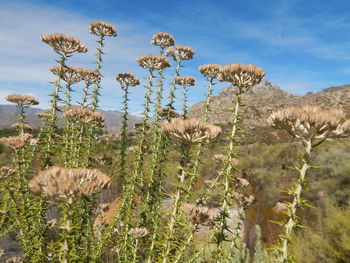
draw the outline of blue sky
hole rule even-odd
[[[157,48],[149,44],[153,34],[160,31],[172,33],[177,44],[191,46],[196,52],[194,59],[185,63],[181,76],[196,76],[197,85],[190,90],[190,104],[203,100],[205,80],[197,71],[199,65],[211,63],[223,64],[239,62],[250,63],[263,67],[266,72],[266,79],[290,93],[301,94],[311,91],[319,91],[329,86],[349,84],[350,70],[350,0],[272,0],[268,1],[258,0],[237,1],[233,0],[209,1],[190,0],[166,1],[106,1],[102,0],[60,1],[8,1],[0,0],[0,103],[5,103],[4,96],[15,92],[33,95],[40,99],[41,103],[40,107],[48,107],[48,95],[52,88],[48,82],[54,80],[48,68],[54,64],[55,54],[48,46],[40,41],[40,34],[59,32],[79,38],[90,49],[88,53],[75,55],[67,64],[93,68],[95,48],[94,36],[88,33],[90,21],[101,20],[114,24],[117,29],[119,37],[107,39],[105,61],[103,71],[104,76],[101,106],[106,109],[120,109],[122,91],[114,78],[117,73],[132,72],[141,78],[146,77],[146,72],[137,65],[135,58],[140,55],[158,52]],[[136,87],[131,90],[131,111],[137,113],[141,108],[144,88]],[[216,87],[216,93],[227,85],[220,82]]]

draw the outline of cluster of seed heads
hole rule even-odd
[[[39,174],[31,179],[28,184],[33,193],[38,194],[42,194],[49,197],[59,198],[63,197],[67,198],[85,195],[89,195],[109,187],[111,181],[110,177],[96,169],[78,168],[65,168],[53,166],[48,169],[39,172]]]
[[[140,84],[140,79],[137,78],[134,74],[130,73],[121,73],[116,75],[116,80],[123,86],[136,86]]]
[[[174,45],[174,39],[172,35],[168,33],[161,32],[157,32],[153,37],[150,44],[162,47],[169,47]]]
[[[274,128],[287,130],[291,135],[297,138],[312,139],[322,139],[332,137],[338,137],[350,132],[349,120],[345,119],[346,115],[341,109],[324,109],[319,106],[310,106],[306,105],[299,107],[290,107],[274,111],[269,117],[267,121]]]
[[[38,105],[39,103],[39,101],[35,98],[31,96],[27,95],[17,94],[13,94],[6,96],[5,99],[10,102],[16,104],[20,106],[29,106]]]
[[[98,126],[103,127],[104,122],[105,118],[103,117],[101,113],[93,111],[89,109],[81,108],[70,108],[72,109],[65,110],[63,114],[66,118],[76,122],[86,124],[95,122]]]
[[[167,57],[149,54],[148,54],[138,57],[136,60],[138,63],[142,68],[146,68],[150,70],[160,70],[171,66],[170,62]]]
[[[90,33],[93,34],[100,36],[108,36],[113,37],[117,36],[116,31],[116,30],[113,25],[110,24],[102,21],[96,21],[91,23],[90,24]]]
[[[41,36],[41,40],[46,43],[52,47],[54,51],[59,52],[57,53],[68,55],[74,53],[86,53],[89,49],[84,45],[77,39],[73,37],[67,36],[63,34],[59,33],[55,33],[53,34],[46,34]]]
[[[210,124],[204,122],[198,119],[190,119],[174,118],[170,121],[165,121],[161,123],[161,128],[164,133],[165,134],[181,140],[190,144],[199,143],[205,140],[213,140],[221,134],[222,130],[220,127]]]
[[[195,84],[195,78],[193,77],[178,77],[175,79],[175,83],[182,86],[194,86]]]

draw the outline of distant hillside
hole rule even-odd
[[[319,105],[328,108],[342,108],[350,115],[350,85],[330,87],[316,93],[308,93],[303,96],[290,94],[282,90],[280,87],[273,85],[267,80],[263,80],[260,84],[253,87],[251,91],[243,95],[243,102],[246,106],[243,112],[245,114],[243,127],[246,131],[242,134],[246,139],[255,141],[257,139],[264,141],[264,137],[270,136],[271,132],[275,134],[281,134],[269,128],[266,123],[266,119],[271,112],[277,109],[290,106],[307,105]],[[234,87],[229,87],[222,90],[218,96],[213,96],[212,99],[210,119],[211,122],[225,124],[230,120],[231,116],[230,106],[232,108],[234,97]],[[202,110],[205,102],[203,101],[193,105],[189,112],[189,116],[199,118],[203,118]]]
[[[122,113],[118,111],[106,110],[98,110],[105,118],[105,129],[109,132],[117,132],[121,126],[121,119]],[[17,109],[15,105],[0,105],[0,129],[5,128],[12,127],[10,126],[16,121],[17,115]],[[26,109],[26,120],[32,127],[37,128],[41,125],[42,121],[36,116],[37,113],[45,110],[42,109],[30,107]],[[136,123],[140,121],[140,118],[135,116],[129,116],[129,127],[133,126]]]

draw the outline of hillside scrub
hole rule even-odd
[[[286,141],[273,144],[267,139],[260,142],[242,135],[246,94],[264,79],[264,69],[251,64],[235,63],[225,65],[209,64],[200,66],[198,70],[207,81],[205,100],[201,119],[190,118],[188,112],[188,90],[195,85],[195,78],[181,74],[188,61],[195,58],[195,50],[190,47],[176,44],[171,33],[157,32],[150,41],[159,51],[158,55],[148,54],[136,58],[137,64],[144,69],[147,75],[143,82],[132,73],[117,73],[116,80],[123,92],[121,134],[115,137],[102,134],[105,118],[98,110],[102,86],[104,49],[117,35],[114,25],[99,21],[90,23],[90,32],[96,39],[94,70],[69,65],[70,59],[76,53],[85,53],[90,49],[77,39],[60,33],[42,35],[40,39],[55,51],[57,65],[50,68],[53,77],[49,111],[37,113],[43,124],[37,133],[27,124],[25,113],[28,107],[39,103],[34,97],[20,94],[9,95],[5,99],[18,107],[18,120],[10,137],[5,130],[0,139],[2,146],[0,174],[0,219],[1,237],[14,233],[21,250],[21,258],[11,258],[0,254],[6,262],[58,262],[62,263],[89,262],[214,262],[218,263],[231,262],[293,262],[293,256],[300,259],[300,252],[313,253],[314,247],[298,248],[292,241],[306,242],[310,236],[302,232],[304,226],[315,222],[326,227],[314,234],[320,238],[325,234],[330,238],[317,244],[324,259],[329,258],[329,251],[338,250],[335,260],[346,260],[346,235],[330,221],[339,209],[345,214],[338,218],[340,225],[345,223],[349,192],[340,186],[348,183],[349,167],[348,162],[350,122],[343,111],[338,109],[326,109],[316,106],[289,107],[272,112],[268,120],[271,129],[262,129],[267,136],[272,128],[284,130]],[[213,124],[210,117],[213,88],[219,81],[234,86],[229,123]],[[129,94],[134,87],[144,93],[142,118],[132,131],[129,127]],[[75,83],[83,83],[78,106],[73,106],[72,95]],[[331,240],[337,233],[343,237],[340,241],[331,244]],[[320,212],[300,208],[312,207],[311,203],[320,208]],[[175,109],[178,98],[182,102],[181,109]],[[167,72],[172,72],[170,83],[165,78]],[[182,98],[175,97],[178,91],[182,92]]]

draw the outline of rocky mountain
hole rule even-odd
[[[118,111],[106,110],[98,110],[105,118],[105,130],[109,132],[117,132],[121,126],[121,120],[122,112]],[[15,105],[0,105],[0,129],[5,128],[9,128],[12,124],[16,122],[17,114],[17,109]],[[45,110],[30,107],[26,109],[26,120],[33,128],[37,128],[41,125],[42,121],[36,116],[37,113]],[[129,126],[132,127],[136,123],[140,121],[140,118],[135,116],[129,116]]]
[[[258,135],[264,136],[264,132],[270,132],[279,133],[268,128],[267,126],[266,119],[272,111],[283,107],[303,105],[319,105],[326,108],[343,108],[350,116],[350,85],[330,87],[316,93],[310,92],[303,96],[290,94],[282,90],[280,87],[273,85],[267,80],[263,80],[261,83],[255,86],[248,92],[243,95],[243,103],[246,105],[242,111],[245,115],[243,125],[245,131],[242,136],[254,138]],[[213,96],[211,105],[210,122],[217,123],[225,124],[230,120],[231,116],[230,107],[234,106],[235,90],[232,86],[222,90],[218,96]],[[202,110],[205,102],[203,101],[193,105],[189,112],[189,117],[203,118]]]

